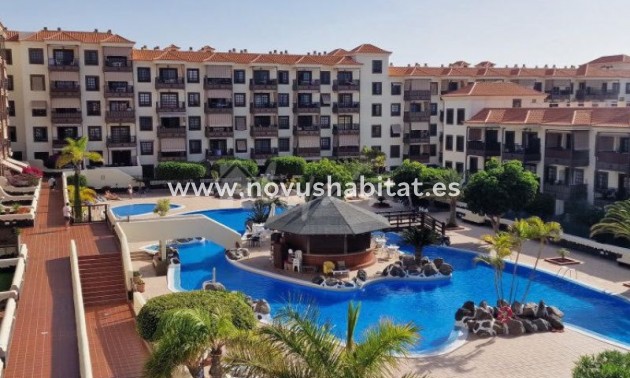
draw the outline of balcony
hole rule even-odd
[[[269,102],[271,103],[258,103],[258,104],[251,102],[250,105],[250,113],[253,114],[277,114],[278,110],[278,108],[277,103]]]
[[[420,132],[412,133],[408,133],[404,134],[403,138],[403,142],[406,143],[411,144],[426,143],[430,143],[430,136],[428,131],[424,130]]]
[[[206,149],[206,159],[211,161],[216,160],[227,157],[234,157],[234,150],[232,149]]]
[[[158,153],[158,161],[160,162],[175,161],[187,161],[187,158],[185,150],[184,152],[162,152]]]
[[[159,90],[160,89],[184,89],[185,87],[184,78],[164,78],[156,77],[155,80],[155,89]]]
[[[321,151],[320,147],[297,147],[293,149],[293,155],[295,156],[308,157],[319,157]]]
[[[161,113],[185,113],[186,111],[186,106],[185,102],[177,103],[170,103],[156,102],[156,110],[158,114]]]
[[[184,127],[165,127],[161,126],[157,128],[157,136],[161,138],[185,138],[186,136],[186,128]]]
[[[339,146],[337,147],[333,147],[333,156],[342,158],[346,158],[359,157],[360,155],[360,150],[358,146]]]
[[[52,142],[52,147],[55,149],[60,149],[64,148],[67,144],[66,140],[64,139],[53,139]]]
[[[587,184],[580,184],[568,185],[561,183],[552,183],[546,182],[543,187],[543,192],[552,196],[557,199],[566,201],[571,200],[581,200],[586,199],[587,193]]]
[[[431,114],[430,111],[405,111],[404,114],[403,118],[404,122],[429,122]]]
[[[593,89],[593,88],[588,87],[584,89],[578,89],[576,92],[576,99],[579,101],[596,101],[613,100],[617,100],[619,96],[619,90],[609,90],[605,91]]]
[[[541,161],[541,153],[540,146],[525,148],[519,145],[514,145],[512,146],[505,146],[503,151],[502,158],[503,161],[510,160],[518,160],[526,163],[529,162],[537,162]]]
[[[333,91],[359,91],[360,89],[360,80],[334,80],[333,83]]]
[[[293,127],[293,135],[300,136],[319,136],[320,134],[320,126],[318,125],[302,126],[297,126],[297,125]]]
[[[135,122],[136,119],[135,114],[135,110],[118,110],[116,111],[106,111],[105,118],[106,122],[110,123]]]
[[[73,112],[58,112],[52,109],[51,114],[51,119],[52,123],[63,124],[77,124],[82,122],[82,115],[81,111]]]
[[[205,136],[208,138],[232,138],[234,135],[234,131],[233,127],[218,127],[206,126],[205,129]]]
[[[484,156],[482,157],[501,156],[501,144],[498,142],[471,141],[468,141],[467,146],[467,155]]]
[[[278,149],[276,148],[260,149],[251,148],[250,150],[250,154],[252,159],[261,160],[265,160],[275,156],[278,156]]]
[[[360,124],[356,123],[352,123],[354,124],[337,124],[333,125],[333,134],[338,135],[359,135],[360,133]]]
[[[412,154],[409,154],[404,156],[403,158],[422,163],[430,163],[430,154],[428,153],[416,153]]]
[[[293,113],[296,114],[311,114],[316,113],[317,115],[320,111],[320,103],[294,103],[293,106]]]
[[[252,125],[250,129],[250,135],[253,137],[277,137],[278,135],[278,125],[260,126]]]
[[[79,59],[74,59],[70,61],[57,60],[51,57],[48,62],[48,67],[49,71],[62,71],[79,72]]]
[[[233,108],[233,106],[231,102],[225,102],[223,103],[206,103],[204,106],[204,113],[207,114],[232,114]]]
[[[131,60],[109,59],[106,58],[104,62],[103,69],[104,72],[133,72],[132,62]]]
[[[582,150],[576,151],[576,150],[553,147],[547,147],[545,150],[545,164],[551,164],[568,166],[573,167],[583,167],[589,165],[589,150]]]
[[[233,87],[233,83],[231,78],[210,78],[206,76],[204,79],[204,90],[225,90],[223,89],[231,90]]]
[[[134,88],[131,84],[126,86],[116,87],[105,87],[104,96],[106,98],[134,98]]]
[[[321,86],[319,80],[304,81],[294,80],[293,81],[293,90],[296,91],[319,91]]]
[[[80,98],[81,96],[80,85],[76,82],[50,82],[50,98]]]
[[[359,113],[360,109],[360,103],[358,102],[335,102],[333,105],[333,113],[339,114],[346,113]]]
[[[404,93],[404,100],[407,101],[430,101],[431,99],[431,91],[429,90],[405,90]]]
[[[544,92],[549,95],[548,98],[551,101],[568,101],[570,100],[573,93],[571,89],[566,89],[568,90],[549,90]]]
[[[605,170],[623,172],[630,172],[630,152],[602,151],[596,151],[596,170]]]
[[[122,147],[127,148],[132,148],[136,147],[136,136],[126,135],[128,136],[108,137],[107,140],[106,145],[110,148]]]
[[[253,91],[277,90],[278,83],[276,79],[266,80],[258,80],[250,79],[249,85],[249,89]]]

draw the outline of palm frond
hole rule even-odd
[[[591,237],[602,234],[610,234],[617,238],[620,238],[630,240],[630,200],[626,200],[624,201],[620,201],[608,206],[605,208],[606,212],[604,217],[596,224],[591,227]]]

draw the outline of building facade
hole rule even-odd
[[[8,79],[6,65],[5,41],[8,34],[7,29],[0,22],[0,160],[4,159],[10,155],[10,141],[8,138],[8,116],[9,118],[8,109]],[[0,164],[0,169],[5,169],[1,166]]]

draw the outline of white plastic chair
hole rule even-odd
[[[302,251],[300,250],[296,250],[295,253],[295,255],[293,259],[292,270],[294,271],[301,272],[302,270]]]

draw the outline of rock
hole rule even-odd
[[[428,277],[436,275],[438,272],[435,266],[432,262],[430,262],[422,266],[422,271],[426,277]]]
[[[532,320],[526,319],[518,319],[523,325],[525,329],[526,333],[533,333],[537,332],[537,327]]]
[[[270,307],[267,301],[263,299],[260,300],[255,303],[254,311],[257,313],[261,314],[266,315],[270,314]]]
[[[536,317],[537,307],[537,305],[533,303],[528,303],[523,306],[523,309],[521,315],[523,317],[533,318]]]
[[[447,276],[451,275],[453,271],[453,267],[450,264],[446,263],[442,263],[440,267],[437,269],[439,269],[439,273],[445,276]]]
[[[547,311],[545,303],[541,300],[538,305],[538,307],[536,313],[536,317],[539,318],[546,318],[548,314]]]
[[[425,256],[426,257],[422,257],[420,261],[420,265],[423,266],[430,263],[431,262],[429,258]]]
[[[319,285],[320,285],[325,281],[325,277],[321,276],[317,276],[312,279],[312,283]]]
[[[241,256],[245,257],[249,257],[250,254],[249,249],[245,248],[239,248],[237,251]]]
[[[361,269],[357,271],[357,275],[356,277],[360,280],[366,282],[368,278],[367,272],[365,270]]]
[[[403,255],[400,257],[400,261],[401,261],[403,267],[408,267],[416,264],[414,256],[410,255]]]
[[[391,276],[396,277],[403,277],[405,276],[405,272],[404,271],[401,267],[397,266],[394,266],[389,273]]]
[[[325,281],[325,285],[329,287],[336,286],[341,283],[341,281],[335,278],[327,278]]]
[[[507,326],[508,334],[511,336],[517,336],[521,335],[525,333],[525,328],[523,324],[520,320],[514,319],[508,319],[506,323],[504,324]]]
[[[226,252],[227,257],[231,260],[237,260],[241,258],[242,257],[238,252],[236,249],[230,249],[226,250]]]
[[[494,319],[494,317],[492,313],[490,308],[485,309],[480,307],[478,307],[475,312],[473,317],[477,320],[490,320]]]
[[[400,261],[395,261],[393,264],[394,266],[401,267],[402,269],[403,265],[402,261],[398,260]]]
[[[546,307],[548,315],[554,315],[560,318],[563,318],[565,313],[558,308],[554,306],[548,306]]]
[[[442,258],[435,258],[433,261],[433,262],[437,269],[441,269],[440,268],[444,262],[444,259]]]
[[[408,267],[407,270],[410,274],[412,273],[416,275],[420,273],[420,268],[419,266],[414,264]]]
[[[487,309],[489,307],[487,301],[483,300],[479,303],[479,307],[484,308],[482,309]]]
[[[497,307],[509,306],[509,302],[508,304],[505,300],[502,299],[498,299],[500,300],[497,300]]]
[[[476,323],[476,321],[471,319],[465,322],[465,324],[470,332],[473,332],[473,329]]]
[[[480,337],[488,337],[496,335],[496,333],[493,328],[494,322],[494,320],[484,320],[480,321],[475,321],[475,323],[473,327],[473,333]]]
[[[517,301],[515,301],[512,305],[512,310],[515,315],[519,316],[523,314],[523,311],[524,305]]]
[[[468,301],[463,304],[462,308],[464,308],[473,313],[475,312],[475,305],[473,301]]]
[[[505,324],[499,322],[495,322],[493,325],[493,329],[496,334],[499,335],[503,335],[507,334],[508,331],[507,328]]]
[[[391,269],[395,266],[393,264],[389,264],[383,271],[382,274],[383,276],[387,276],[391,274],[390,273]]]
[[[456,312],[455,316],[455,320],[459,322],[465,321],[464,320],[465,318],[469,318],[473,316],[473,312],[465,308],[459,308]]]
[[[562,322],[561,318],[555,315],[549,315],[543,319],[547,320],[550,323],[551,327],[555,330],[563,330],[564,328],[563,322]]]
[[[551,329],[551,325],[547,320],[543,319],[535,319],[531,322],[537,327],[537,332],[543,332],[550,331]]]
[[[203,288],[204,290],[213,291],[226,291],[225,286],[218,282],[208,282],[206,283],[205,283]]]

